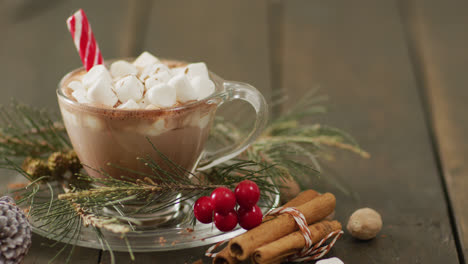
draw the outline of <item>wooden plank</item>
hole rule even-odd
[[[174,58],[190,61],[205,61],[209,68],[224,78],[247,82],[257,87],[267,98],[271,96],[268,53],[266,1],[259,1],[255,2],[247,1],[232,2],[208,1],[166,1],[153,4],[148,21],[146,40],[133,56],[139,55],[140,51],[147,50],[161,57]],[[151,253],[136,253],[136,263],[190,263],[203,257],[206,247],[189,250]],[[116,253],[117,263],[129,263],[129,256],[125,253]],[[102,263],[110,263],[110,257],[104,251]]]
[[[151,10],[151,0],[140,0],[138,1],[128,1],[128,13],[125,19],[124,27],[122,30],[122,37],[125,41],[121,44],[121,50],[120,54],[125,57],[138,56],[141,52],[142,47],[144,44],[145,37],[147,32],[149,13]]]
[[[195,1],[185,0],[183,1],[161,1],[153,4],[148,21],[148,30],[142,50],[147,50],[161,57],[180,59],[190,61],[205,61],[210,69],[226,79],[247,82],[258,88],[268,100],[271,95],[269,70],[267,24],[267,5],[266,0],[258,1],[221,1],[211,0]]]
[[[128,253],[122,252],[118,252],[114,253],[115,255],[116,264],[121,264],[132,263],[136,264],[157,263],[165,263],[178,264],[193,263],[198,260],[202,258],[203,263],[211,263],[211,259],[204,256],[204,252],[208,249],[208,245],[204,247],[199,247],[190,249],[173,251],[159,252],[137,253],[135,255],[135,261],[133,262],[131,261]],[[107,252],[103,252],[102,258],[100,264],[110,264],[111,262],[110,256]]]
[[[457,254],[449,220],[448,211],[436,165],[436,158],[433,153],[416,81],[410,61],[405,38],[396,3],[392,1],[374,1],[370,0],[352,1],[340,0],[316,1],[299,0],[285,2],[285,36],[283,57],[284,65],[283,85],[293,99],[298,99],[304,92],[319,84],[323,93],[330,95],[334,110],[324,118],[314,120],[333,125],[350,132],[372,155],[372,159],[364,160],[347,153],[339,153],[335,162],[326,165],[334,170],[325,170],[322,180],[313,185],[323,191],[334,191],[337,195],[337,218],[345,224],[350,214],[360,207],[373,207],[383,215],[384,227],[378,238],[367,242],[354,241],[346,231],[343,241],[339,241],[331,254],[340,258],[346,263],[458,263]],[[348,195],[324,181],[333,180],[343,185],[352,194]]]
[[[465,31],[468,20],[465,12],[468,8],[468,2],[455,0],[442,2],[430,0],[431,1],[402,1],[403,16],[408,27],[408,35],[412,48],[415,52],[415,64],[430,107],[431,120],[441,161],[441,165],[456,224],[456,229],[460,240],[459,249],[466,261],[468,254],[468,208],[466,204],[468,197],[468,167],[465,162],[468,155],[468,142],[466,138],[468,131],[466,108],[468,96],[468,77],[466,73],[468,66],[468,55],[466,51],[468,44],[468,36]]]
[[[271,91],[271,113],[272,118],[278,116],[282,111],[283,104],[281,103],[282,97],[285,93],[282,84],[282,52],[284,43],[284,6],[282,0],[268,0],[268,22],[269,52],[270,61]]]
[[[61,243],[53,248],[48,247],[56,241],[48,240],[43,237],[33,234],[33,244],[31,248],[23,262],[23,264],[40,264],[49,263],[50,260],[55,257],[65,244]],[[98,263],[100,251],[81,247],[75,247],[70,263],[70,264],[91,263]],[[54,263],[66,263],[71,247],[69,246],[64,252],[57,257]]]
[[[0,28],[2,36],[0,42],[0,57],[2,61],[0,65],[1,93],[0,104],[7,103],[13,97],[30,104],[57,108],[57,101],[55,93],[59,80],[69,71],[80,66],[81,62],[73,44],[72,40],[65,23],[67,17],[79,8],[83,8],[87,14],[104,57],[109,58],[120,56],[127,38],[121,38],[120,31],[124,26],[127,9],[127,1],[123,0],[113,1],[109,0],[105,1],[68,1],[65,5],[63,1],[49,0],[38,4],[34,1],[2,1]]]
[[[92,5],[86,2],[79,3],[87,12],[104,56],[108,58],[124,55],[138,55],[143,48],[156,52],[154,54],[190,60],[205,60],[211,68],[225,78],[250,82],[269,96],[268,46],[266,36],[266,2],[219,3],[215,1],[205,1],[195,5],[188,1],[184,3],[188,8],[183,9],[171,3],[162,3],[151,10],[148,33],[148,37],[144,43],[132,40],[132,35],[139,40],[143,37],[137,31],[145,19],[129,24],[122,13],[123,1],[113,2],[112,12],[108,12],[109,1],[93,3],[93,8],[86,7]],[[71,69],[77,67],[80,63],[65,27],[64,19],[76,9],[76,2],[63,7],[56,0],[47,10],[41,9],[41,14],[36,14],[32,17],[21,15],[21,19],[13,18],[4,23],[10,37],[0,43],[1,50],[0,56],[15,67],[1,67],[3,76],[11,79],[5,87],[28,87],[26,94],[20,89],[7,88],[1,102],[12,96],[32,104],[41,105],[56,105],[55,97],[46,92],[31,87],[48,87],[52,94],[60,77]],[[195,260],[192,256],[203,256],[203,250],[198,249],[182,253],[156,254],[137,254],[137,262],[144,263],[161,258],[171,262],[176,257],[182,257],[187,260]],[[42,263],[53,255],[54,251],[41,247],[35,242],[27,259],[26,263]],[[116,253],[118,262],[128,263],[128,254]],[[38,41],[33,42],[17,43],[25,34]],[[122,36],[102,25],[110,25],[123,29]],[[79,255],[84,257],[95,255],[80,247]],[[132,4],[128,6],[132,13],[144,10]],[[22,69],[23,80],[19,78],[18,69]],[[108,259],[108,255],[104,253],[104,264]],[[51,64],[43,66],[45,60]],[[220,11],[213,13],[213,8]],[[6,50],[13,50],[10,55]],[[56,14],[64,14],[62,18]],[[89,260],[82,262],[93,262]]]
[[[267,16],[267,1],[217,1],[213,0],[193,1],[187,0],[183,1],[166,1],[153,3],[148,20],[146,39],[142,45],[135,44],[136,52],[133,56],[137,56],[142,50],[147,50],[160,57],[173,58],[190,61],[205,61],[210,69],[226,79],[246,82],[255,86],[264,94],[267,99],[271,98]],[[210,263],[209,259],[203,256],[207,247],[186,250],[135,254],[136,259],[135,263],[191,263],[199,259],[203,258],[204,263]],[[127,253],[115,253],[116,263],[130,263],[130,258]],[[104,251],[101,262],[105,264],[110,263],[110,255]]]
[[[79,8],[83,8],[87,13],[105,59],[120,56],[127,39],[121,39],[119,31],[124,26],[127,9],[127,1],[122,0],[92,1],[67,1],[66,5],[62,1],[50,0],[37,3],[33,1],[0,1],[0,32],[2,36],[0,40],[0,57],[2,61],[0,65],[1,93],[0,104],[8,103],[12,97],[29,104],[37,106],[45,106],[51,108],[57,108],[55,91],[62,76],[72,69],[79,67],[81,63],[65,23],[66,18]],[[24,263],[46,263],[56,254],[60,247],[53,249],[40,244],[45,243],[53,243],[38,236],[34,236],[32,246]],[[71,263],[98,263],[100,251],[83,248],[77,248]],[[66,257],[62,257],[55,263],[65,263]]]

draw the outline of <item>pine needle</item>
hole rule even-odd
[[[148,138],[148,142],[164,164],[161,164],[149,156],[136,158],[151,169],[152,173],[143,173],[115,164],[108,164],[121,171],[120,178],[114,178],[99,168],[89,168],[101,174],[102,178],[93,178],[85,174],[77,173],[71,177],[46,175],[33,176],[23,169],[20,162],[26,158],[44,159],[54,152],[67,152],[72,148],[62,123],[54,121],[51,113],[14,102],[8,107],[0,107],[0,167],[16,171],[31,182],[25,187],[14,191],[17,203],[29,209],[28,215],[39,229],[50,233],[50,237],[56,240],[53,246],[62,241],[75,244],[83,226],[90,226],[95,232],[102,249],[110,252],[111,262],[115,264],[115,256],[102,230],[122,234],[132,260],[134,260],[133,251],[125,234],[135,231],[140,222],[132,219],[132,215],[158,212],[179,203],[192,200],[208,193],[218,187],[223,186],[233,189],[237,183],[245,179],[254,181],[262,192],[262,200],[272,205],[272,200],[284,180],[293,179],[300,184],[320,175],[320,160],[332,156],[331,150],[344,149],[368,159],[369,154],[361,148],[351,136],[339,129],[319,124],[304,124],[303,119],[326,112],[326,108],[321,104],[328,98],[316,94],[318,89],[313,89],[310,93],[292,107],[270,123],[261,136],[243,153],[236,159],[221,164],[207,171],[193,173],[175,163],[158,150]],[[210,139],[222,147],[239,141],[247,132],[221,118],[217,117],[211,131]],[[110,207],[118,213],[114,216],[103,215],[102,210]],[[125,206],[136,203],[141,205],[132,211],[123,210]],[[69,247],[67,243],[50,262],[52,262]],[[67,259],[68,264],[75,247],[73,246]],[[138,179],[128,177],[129,174],[142,176]],[[61,189],[52,186],[66,186]]]

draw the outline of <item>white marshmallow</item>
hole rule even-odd
[[[73,90],[74,91],[81,89],[85,89],[84,88],[81,82],[79,81],[72,81],[66,86],[69,88]]]
[[[201,62],[197,63],[194,63],[187,65],[186,69],[186,73],[190,79],[194,78],[197,76],[203,77],[209,79],[209,76],[207,67],[205,63]]]
[[[174,75],[183,74],[186,69],[186,67],[179,67],[175,68],[172,68],[171,71],[172,75]]]
[[[176,102],[176,90],[174,87],[167,84],[162,83],[160,84],[154,85],[151,89],[146,92],[146,97],[152,105],[163,107],[169,107],[175,104]]]
[[[133,63],[134,65],[140,68],[144,68],[148,66],[153,64],[160,63],[159,59],[154,56],[148,52],[144,51]]]
[[[112,107],[117,103],[118,99],[113,90],[112,84],[105,78],[102,78],[95,80],[92,85],[91,84],[87,92],[87,96],[88,100],[92,103],[100,104]]]
[[[335,257],[327,259],[323,259],[321,260],[316,262],[316,264],[344,264],[339,258]]]
[[[118,106],[118,109],[138,109],[140,108],[138,104],[132,99],[131,99],[126,102]]]
[[[198,122],[198,126],[203,129],[204,128],[208,125],[211,120],[211,115],[209,114],[206,115],[200,118]]]
[[[137,105],[138,104],[140,109],[146,109],[147,106],[150,105],[149,100],[147,98],[147,94],[145,94],[145,95],[141,100],[137,101]]]
[[[64,109],[62,109],[63,118],[64,122],[73,126],[80,126],[80,124],[77,116],[74,114]]]
[[[187,77],[183,74],[179,74],[171,78],[168,83],[169,85],[174,87],[176,91],[177,99],[179,101],[182,103],[192,100],[197,100],[198,96],[196,89],[191,85]]]
[[[152,126],[152,127],[156,129],[163,130],[166,128],[166,123],[164,119],[159,119],[153,123]]]
[[[83,115],[82,124],[85,128],[86,127],[97,130],[102,130],[104,127],[103,121],[102,121],[97,117],[90,115],[85,115],[84,117]]]
[[[110,67],[110,71],[113,77],[119,77],[127,75],[137,75],[138,73],[138,69],[132,64],[128,62],[123,60],[121,60],[114,62]]]
[[[145,122],[143,122],[137,128],[139,132],[145,135],[154,136],[156,136],[168,130],[165,119],[161,118],[154,122],[149,124]],[[132,131],[136,128],[132,127]]]
[[[192,86],[196,89],[198,96],[199,100],[207,97],[212,94],[215,90],[215,85],[210,79],[203,77],[199,76],[195,76],[190,82]]]
[[[112,82],[112,78],[109,72],[104,65],[96,65],[90,69],[83,77],[82,79],[82,83],[85,89],[87,90],[100,79],[102,79],[110,83]]]
[[[159,73],[166,72],[169,74],[170,74],[170,70],[165,64],[157,63],[158,64],[153,64],[144,68],[140,76],[140,80],[144,80],[151,76]]]
[[[153,86],[157,84],[166,83],[170,80],[172,76],[171,76],[169,72],[165,71],[161,71],[163,72],[158,72],[158,73],[149,77],[145,80],[145,86],[146,90],[148,90]]]
[[[160,108],[154,105],[148,104],[150,105],[148,105],[144,108],[147,110],[153,110],[160,109]]]
[[[87,91],[82,88],[83,89],[78,89],[73,92],[72,95],[79,103],[86,104],[90,103],[90,102],[87,98]]]
[[[128,76],[122,78],[118,81],[116,82],[114,90],[117,96],[122,103],[124,103],[131,99],[135,101],[142,99],[144,90],[144,87],[142,83],[136,76],[132,75],[128,75]]]
[[[159,119],[156,121],[150,126],[146,128],[145,134],[152,136],[156,136],[160,134],[161,134],[167,130],[166,127],[166,123],[164,119]]]

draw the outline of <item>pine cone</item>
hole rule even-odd
[[[25,255],[26,255],[31,244],[31,227],[25,215],[15,204],[13,199],[7,196],[5,196],[0,198],[0,263],[13,264],[21,263]]]
[[[77,155],[74,150],[70,150],[66,155],[68,162],[69,170],[73,173],[71,174],[79,173],[82,167],[81,163]]]
[[[50,170],[47,164],[43,161],[39,159],[37,159],[27,158],[23,163],[22,168],[31,176],[33,180],[38,178],[42,176],[47,176],[51,174]]]
[[[68,162],[67,155],[61,152],[53,152],[49,157],[47,163],[49,169],[53,175],[53,176],[57,178],[61,176],[67,171],[68,167]]]

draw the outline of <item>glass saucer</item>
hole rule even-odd
[[[199,222],[193,227],[191,217],[186,216],[191,213],[193,200],[188,200],[179,204],[180,214],[163,226],[159,225],[152,226],[148,225],[143,228],[138,228],[142,231],[130,231],[126,236],[133,252],[158,252],[192,248],[212,244],[235,237],[245,232],[245,230],[238,226],[233,230],[229,232],[221,232],[212,224],[203,224]],[[89,227],[82,227],[80,234],[78,239],[70,239],[71,234],[63,239],[62,242],[73,244],[84,247],[99,249],[108,249],[108,246],[114,251],[128,252],[128,246],[125,240],[121,238],[121,235],[101,229],[102,233],[108,244],[107,247],[100,241],[93,228]],[[261,199],[258,204],[264,214],[271,209],[279,205],[279,195],[273,195],[267,199]],[[30,220],[33,232],[50,239],[55,239],[46,229],[40,228],[41,223]]]

